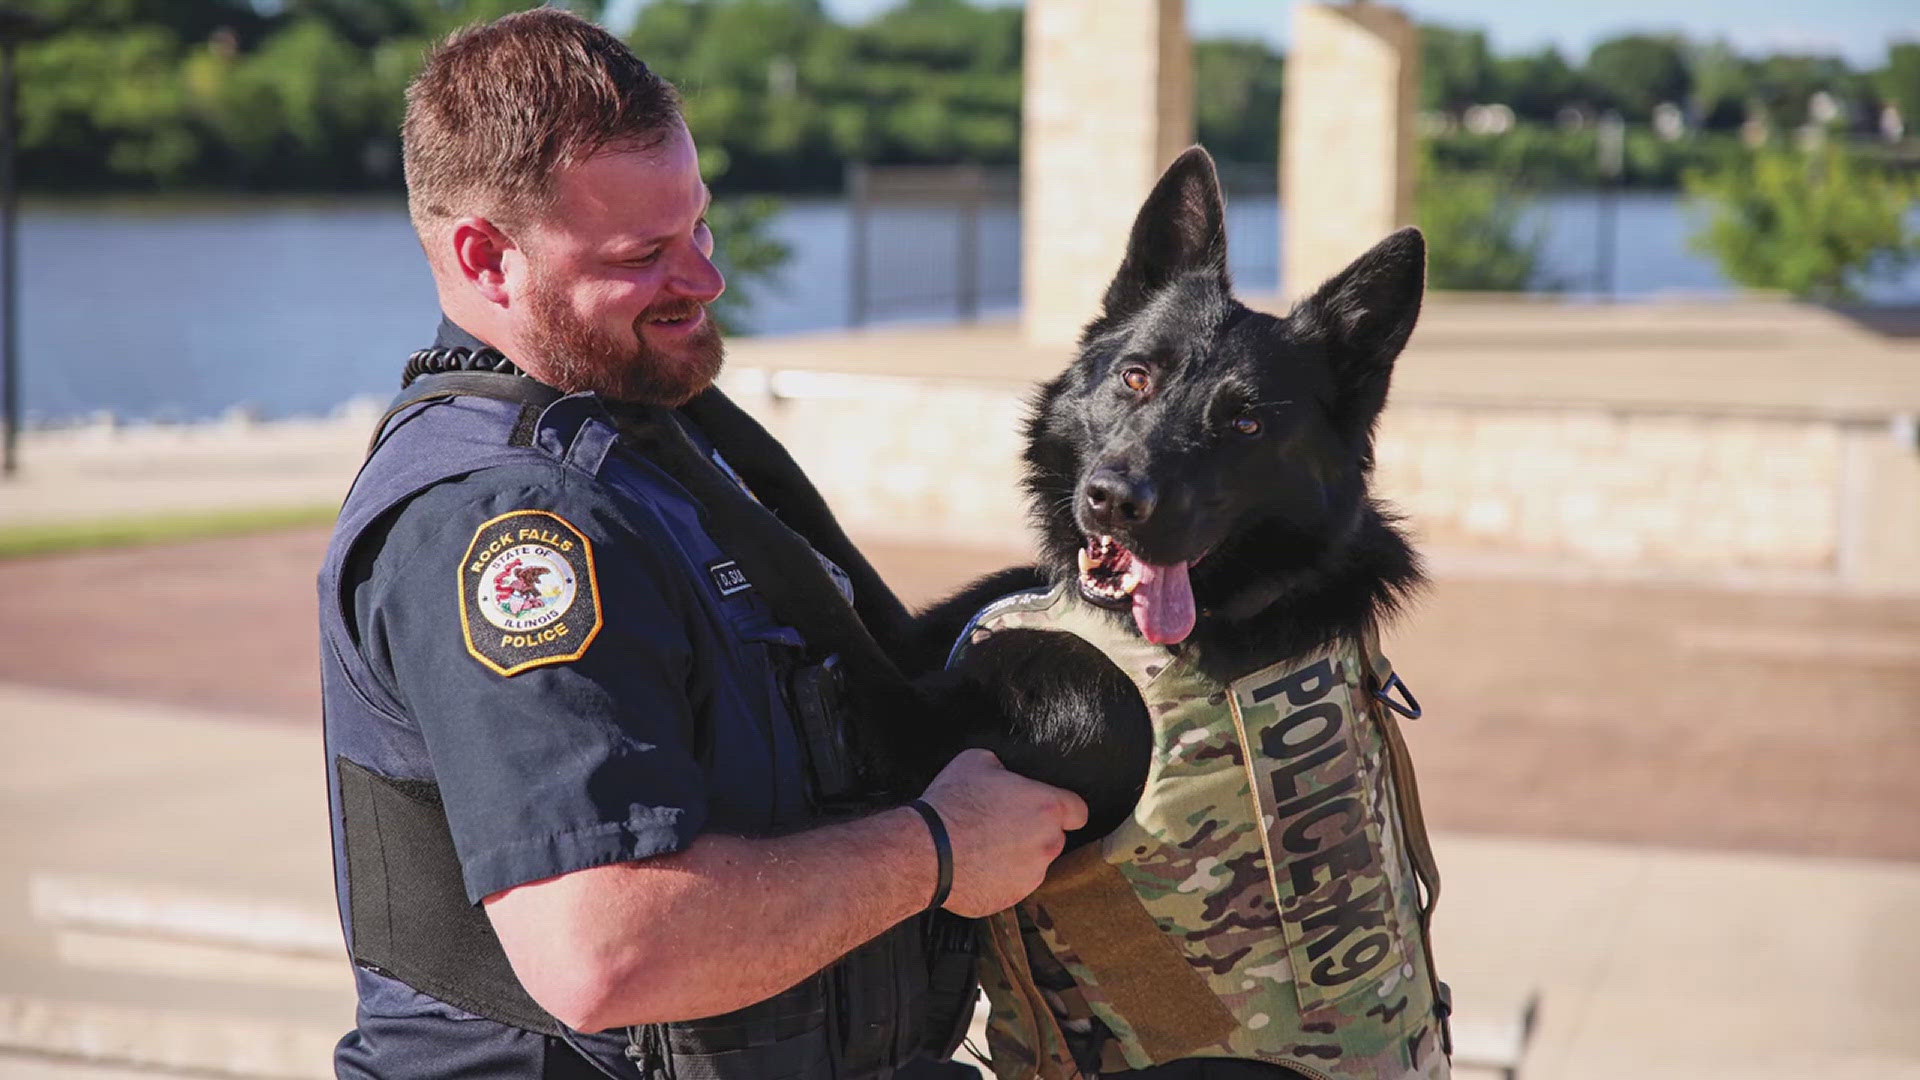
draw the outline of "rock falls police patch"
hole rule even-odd
[[[464,636],[469,654],[496,673],[507,677],[536,666],[576,660],[582,656],[603,624],[591,543],[565,519],[548,511],[518,510],[497,517],[480,526],[459,568],[459,592]]]

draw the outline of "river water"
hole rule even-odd
[[[402,204],[395,200],[271,201],[192,204],[40,204],[24,210],[21,225],[23,402],[28,423],[63,423],[107,413],[128,420],[185,420],[217,416],[237,407],[265,417],[324,413],[353,398],[390,396],[407,352],[427,344],[437,318],[433,289]],[[772,333],[846,326],[855,313],[851,216],[843,200],[787,201],[773,228],[795,253],[777,282],[757,288],[746,318],[754,331]],[[953,319],[960,290],[959,216],[941,209],[895,209],[870,218],[866,310],[871,321]],[[1623,297],[1725,295],[1734,291],[1712,261],[1687,247],[1700,218],[1673,194],[1632,194],[1618,202],[1615,292]],[[1538,198],[1526,212],[1543,234],[1542,286],[1593,291],[1599,214],[1592,195],[1562,195]],[[1019,298],[1018,215],[1010,204],[981,211],[972,291],[983,312],[1011,311]],[[1272,200],[1241,199],[1230,204],[1229,243],[1237,283],[1245,292],[1268,291],[1278,286],[1279,212]],[[1920,303],[1919,270],[1873,288],[1876,301]]]

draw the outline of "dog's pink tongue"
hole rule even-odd
[[[1136,560],[1132,567],[1138,583],[1132,594],[1132,611],[1137,625],[1144,637],[1151,642],[1163,645],[1177,643],[1191,635],[1196,619],[1196,609],[1186,562],[1163,566],[1156,566]]]

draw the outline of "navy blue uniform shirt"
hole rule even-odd
[[[778,681],[782,661],[802,647],[702,527],[698,506],[674,480],[623,446],[600,399],[579,393],[540,411],[529,446],[508,446],[520,406],[471,396],[415,407],[397,417],[348,498],[321,583],[328,750],[388,777],[433,781],[442,798],[469,900],[581,869],[682,851],[705,829],[748,835],[788,830],[804,820],[809,796],[800,750]],[[339,1044],[335,1062],[342,1077],[529,1077],[568,1075],[570,1050],[554,1039],[475,1017],[378,972],[358,966],[359,1023]],[[621,1055],[623,1037],[572,1036],[612,1075],[637,1075]],[[348,910],[337,796],[334,836],[343,914]],[[478,347],[477,341],[445,323],[439,344]]]

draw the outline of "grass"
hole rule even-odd
[[[12,559],[82,550],[235,536],[332,523],[338,512],[337,505],[324,505],[154,514],[146,516],[11,526],[0,526],[0,559]]]

